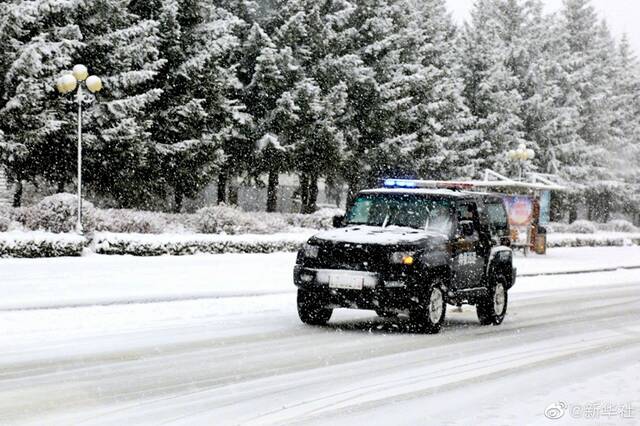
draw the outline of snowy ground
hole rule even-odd
[[[79,258],[21,259],[0,259],[0,310],[36,308],[69,307],[100,304],[186,300],[202,298],[261,295],[294,292],[295,288],[292,284],[292,270],[296,255],[292,253],[276,253],[272,254],[237,254],[149,257],[91,255]],[[521,251],[516,254],[516,265],[520,276],[542,273],[574,271],[585,271],[616,267],[640,266],[640,246],[602,248],[564,248],[550,249],[547,256],[530,255],[523,258]]]
[[[381,320],[369,311],[337,311],[328,328],[317,328],[300,325],[295,312],[295,298],[290,275],[294,256],[290,254],[224,255],[148,258],[93,256],[75,259],[0,259],[0,348],[0,424],[156,424],[165,422],[181,424],[469,424],[471,417],[474,424],[638,424],[640,418],[640,269],[623,269],[599,273],[521,277],[511,294],[509,315],[501,327],[479,327],[473,308],[449,309],[446,325],[438,336],[409,334],[404,320]],[[547,257],[517,258],[520,275],[640,265],[640,247],[608,248],[552,249]],[[633,418],[625,420],[620,416],[588,419],[586,410],[595,402],[621,409],[631,403]],[[561,402],[585,410],[574,420],[567,411],[561,422],[546,419],[543,414],[548,405]]]

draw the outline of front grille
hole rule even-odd
[[[325,269],[337,269],[354,270],[383,273],[392,273],[401,271],[403,265],[392,265],[389,261],[390,254],[401,249],[395,246],[389,246],[327,242],[320,244],[318,258],[305,262],[306,266],[311,267]]]

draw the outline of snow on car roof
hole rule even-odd
[[[470,194],[467,192],[456,191],[448,189],[420,188],[378,188],[376,189],[369,189],[361,191],[360,190],[360,194],[409,194],[432,195],[455,197],[457,198],[467,196]]]

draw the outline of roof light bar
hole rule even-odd
[[[384,182],[384,186],[387,187],[394,188],[392,187],[403,188],[417,188],[417,182],[419,182],[415,180],[401,179],[385,179]]]
[[[402,179],[389,178],[382,181],[385,188],[423,188],[442,189],[461,190],[484,189],[499,189],[503,188],[535,190],[563,190],[566,188],[560,185],[536,182],[531,183],[511,180],[485,180],[453,181],[431,180],[424,180]]]
[[[398,179],[391,178],[383,180],[384,187],[391,188],[432,188],[455,189],[469,189],[473,188],[473,184],[462,182],[434,181],[403,179]]]

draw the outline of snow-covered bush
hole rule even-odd
[[[80,256],[86,245],[86,240],[81,236],[74,234],[55,234],[39,231],[24,232],[18,231],[11,231],[13,232],[0,233],[0,257],[33,258],[73,256]]]
[[[197,232],[209,234],[239,234],[250,233],[263,234],[283,231],[286,227],[286,223],[271,215],[260,213],[246,212],[238,208],[221,205],[202,208],[196,214],[196,226]]]
[[[258,232],[261,233],[272,233],[285,232],[289,230],[290,226],[287,221],[284,214],[278,213],[256,212],[247,212],[243,214],[249,215],[260,224],[261,228],[266,232]]]
[[[193,214],[180,214],[124,209],[97,209],[89,202],[83,201],[83,226],[86,231],[151,234],[171,233],[176,234],[186,233],[225,234],[271,234],[291,231],[298,228],[317,229],[328,229],[332,227],[332,217],[344,213],[337,209],[322,209],[310,215],[286,213],[246,212],[240,208],[222,205],[206,207]],[[13,229],[43,230],[53,232],[69,232],[75,229],[77,207],[75,194],[57,194],[45,198],[33,206],[18,208],[8,208],[0,212],[0,232]]]
[[[550,233],[577,233],[590,234],[599,231],[617,232],[626,233],[633,233],[640,232],[640,228],[636,227],[630,221],[619,219],[617,220],[613,220],[606,223],[598,223],[584,220],[580,220],[570,224],[552,222],[545,226]]]
[[[294,227],[299,228],[324,229],[328,229],[333,227],[333,217],[344,214],[344,210],[325,208],[317,211],[312,214],[287,214],[286,219],[289,224]]]
[[[566,247],[602,247],[619,246],[640,245],[640,237],[634,236],[627,237],[625,236],[616,236],[601,234],[587,235],[589,234],[579,235],[574,234],[572,235],[552,234],[548,236],[547,243],[549,248]]]
[[[97,233],[94,239],[94,247],[97,254],[117,255],[151,256],[168,255],[187,255],[201,253],[215,254],[230,253],[257,253],[290,252],[297,251],[308,237],[308,235],[288,234],[257,236],[227,235],[159,235],[155,236],[140,234],[123,234]]]
[[[61,193],[43,198],[38,204],[24,208],[16,209],[16,218],[20,222],[28,229],[33,230],[43,230],[57,233],[70,232],[75,229],[77,217],[77,195],[65,193]],[[83,229],[88,232],[95,230],[95,210],[94,205],[87,201],[83,201]]]
[[[589,234],[593,234],[597,232],[597,228],[594,223],[586,220],[577,220],[569,225],[567,231],[570,233]]]
[[[293,228],[327,229],[332,227],[332,219],[335,215],[344,214],[340,209],[322,209],[310,215],[298,214],[254,212],[246,212],[239,208],[222,205],[203,208],[196,213],[196,232],[215,234],[223,233],[230,234],[244,234],[248,233],[261,234],[284,232]]]
[[[0,207],[0,232],[6,232],[9,228],[11,221],[10,212],[6,209]]]
[[[198,232],[209,234],[216,234],[220,233],[235,234],[242,229],[252,228],[253,222],[243,214],[240,210],[223,205],[202,208],[196,213],[197,217],[196,221]]]
[[[189,214],[173,214],[158,212],[130,210],[128,209],[106,209],[102,210],[98,209],[96,212],[96,230],[100,231],[120,233],[132,233],[157,234],[169,232],[176,233],[193,232],[193,215]]]
[[[543,226],[547,229],[548,234],[549,233],[568,233],[570,225],[565,223],[555,222],[551,222],[548,224]]]
[[[616,232],[631,233],[640,232],[640,229],[632,224],[632,223],[626,220],[619,219],[617,220],[613,220],[608,222],[604,224],[598,224],[597,226],[599,230],[605,231]]]

